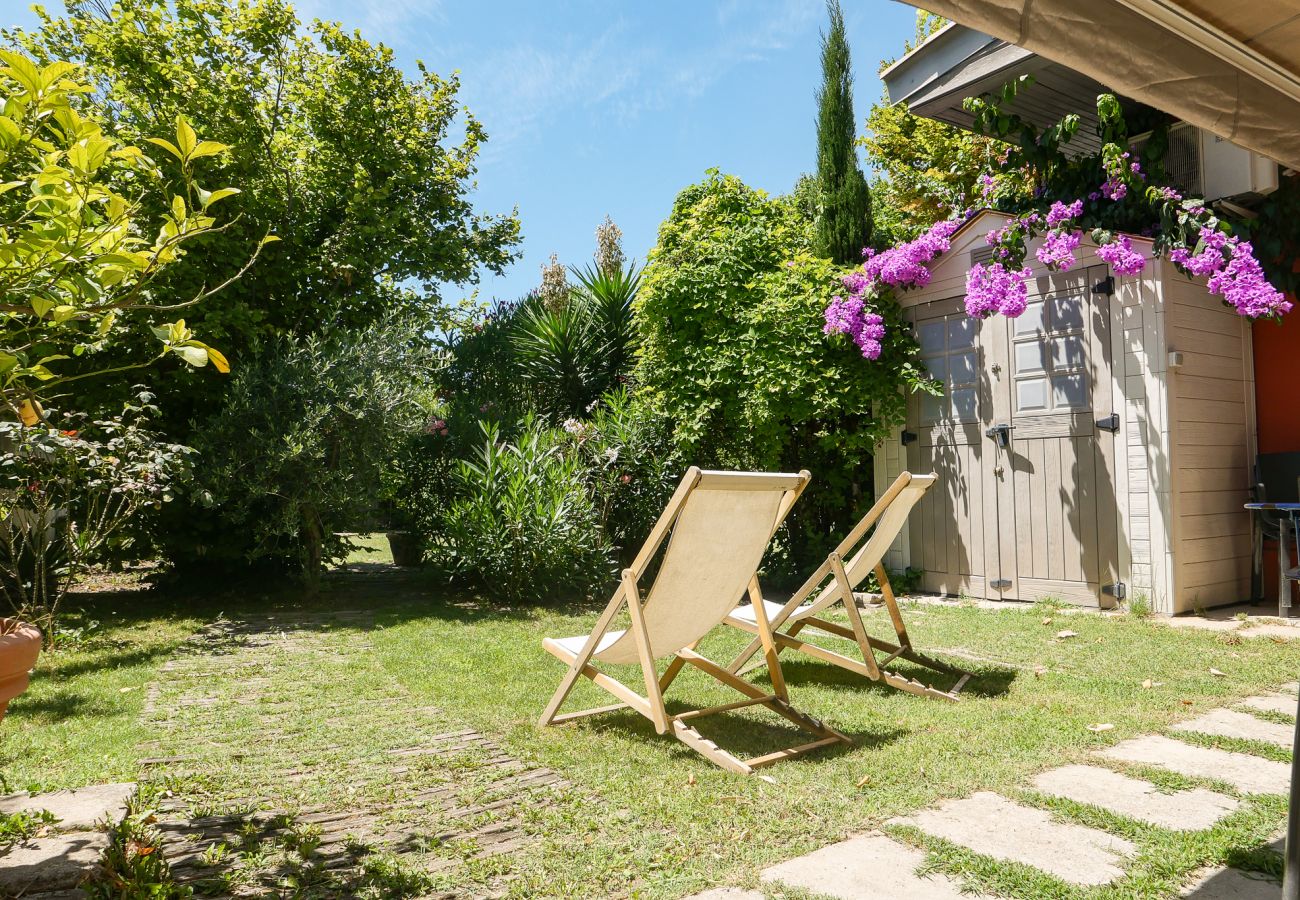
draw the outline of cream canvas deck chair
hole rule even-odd
[[[914,506],[937,480],[937,475],[913,475],[904,471],[878,501],[784,606],[769,601],[738,608],[725,620],[727,624],[758,635],[728,668],[737,674],[765,643],[761,633],[769,628],[779,651],[791,648],[910,693],[955,701],[971,675],[966,671],[914,650],[881,560],[901,530]],[[897,644],[867,635],[852,593],[873,571],[879,581],[882,597],[897,635]],[[941,690],[889,671],[887,667],[900,658],[958,678],[950,690]],[[798,639],[799,631],[811,626],[855,642],[862,658],[852,658]],[[821,614],[841,603],[851,627],[827,621]],[[758,619],[765,615],[769,622],[760,629]]]
[[[769,541],[810,479],[809,473],[789,474],[703,471],[692,467],[682,480],[589,636],[543,640],[543,647],[570,667],[539,721],[544,726],[629,707],[652,721],[658,734],[670,734],[725,769],[746,774],[766,765],[850,739],[790,706],[775,646],[765,615],[756,572]],[[744,760],[702,737],[689,723],[697,717],[761,704],[817,737],[813,742]],[[772,691],[767,693],[693,650],[702,638],[728,616],[746,592],[760,611],[754,625],[767,662]],[[743,694],[745,700],[669,715],[662,696],[687,663]],[[613,705],[564,714],[557,713],[581,674],[622,701]],[[595,663],[640,664],[644,683],[644,696],[597,669]],[[663,542],[668,543],[653,585],[644,594],[641,578]],[[616,615],[626,606],[631,624],[627,630],[608,631]],[[656,671],[656,660],[671,659],[661,678]]]

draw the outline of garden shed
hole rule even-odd
[[[942,594],[1031,601],[1049,597],[1080,605],[1109,607],[1122,598],[1146,597],[1155,611],[1169,614],[1241,601],[1249,596],[1251,563],[1250,518],[1241,506],[1248,501],[1255,448],[1254,391],[1250,323],[1208,293],[1203,280],[1186,277],[1166,259],[1151,259],[1150,239],[1129,236],[1149,260],[1138,275],[1115,276],[1085,236],[1071,271],[1051,274],[1036,266],[1027,309],[1019,318],[970,319],[964,308],[965,277],[971,265],[989,260],[986,232],[1006,224],[1010,217],[984,210],[952,235],[950,250],[932,263],[930,283],[899,295],[930,373],[941,386],[940,396],[913,395],[904,427],[876,450],[875,482],[881,490],[902,470],[937,473],[941,479],[917,508],[886,561],[891,568],[921,570],[921,590]]]

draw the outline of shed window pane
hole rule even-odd
[[[976,379],[976,355],[972,350],[964,353],[957,354],[950,357],[950,365],[949,372],[951,384],[956,385],[972,384]]]
[[[975,419],[977,415],[977,400],[975,388],[964,388],[952,391],[952,409],[954,419],[958,421],[970,421]]]
[[[1052,329],[1056,331],[1064,331],[1081,330],[1084,325],[1084,307],[1083,298],[1076,296],[1055,297],[1052,302]]]
[[[950,350],[957,350],[973,346],[977,325],[977,321],[967,316],[957,316],[950,319],[948,323],[948,346]]]
[[[1029,303],[1022,315],[1013,320],[1014,334],[1018,336],[1033,334],[1039,332],[1043,327],[1044,305],[1042,301]]]
[[[1045,378],[1036,378],[1016,382],[1018,409],[1023,411],[1028,410],[1040,410],[1046,408],[1047,402],[1047,382]]]
[[[1085,362],[1083,338],[1077,335],[1060,338],[1052,340],[1052,362],[1054,370],[1083,368]]]
[[[1036,342],[1028,342],[1015,345],[1016,372],[1021,373],[1045,371],[1046,366],[1046,348],[1043,344]]]
[[[918,339],[922,352],[926,354],[941,353],[945,350],[945,327],[943,322],[923,323],[918,329]]]
[[[1084,407],[1086,400],[1085,381],[1082,373],[1063,376],[1058,376],[1053,379],[1054,404],[1059,407]]]

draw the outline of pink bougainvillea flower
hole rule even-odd
[[[1067,271],[1077,262],[1074,253],[1082,240],[1082,233],[1078,231],[1050,231],[1045,237],[1042,244],[1036,251],[1036,258],[1051,270],[1058,271]]]
[[[1112,242],[1099,246],[1097,253],[1098,257],[1110,264],[1114,272],[1118,275],[1130,275],[1140,273],[1145,266],[1146,259],[1140,252],[1133,249],[1130,239],[1125,235],[1116,235]]]
[[[1027,268],[1016,271],[1007,269],[1000,263],[992,263],[985,265],[977,264],[968,272],[965,304],[968,315],[975,318],[985,318],[997,312],[1014,319],[1023,313],[1027,305],[1028,287],[1027,282],[1033,273]]]

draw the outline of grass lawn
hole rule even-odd
[[[1102,748],[1296,678],[1300,645],[1169,627],[1138,618],[1064,614],[1042,605],[1007,611],[916,604],[906,610],[917,647],[965,653],[977,674],[961,704],[947,704],[881,688],[832,667],[790,656],[784,666],[795,704],[852,736],[856,745],[772,766],[767,780],[723,773],[631,712],[619,712],[543,731],[534,724],[564,668],[540,648],[541,637],[587,632],[599,608],[511,607],[486,597],[453,594],[423,579],[381,573],[340,576],[320,597],[227,595],[198,603],[127,593],[82,596],[72,624],[98,619],[101,626],[43,658],[32,686],[0,727],[0,769],[11,788],[49,788],[141,777],[141,758],[172,759],[143,769],[148,798],[183,801],[196,814],[232,809],[362,810],[383,830],[414,836],[401,851],[372,856],[362,894],[393,896],[500,890],[512,896],[679,896],[717,884],[755,885],[761,868],[951,797],[988,789],[1049,810],[1058,818],[1108,829],[1139,846],[1125,878],[1105,888],[1079,889],[1022,866],[996,862],[901,828],[894,835],[928,849],[932,865],[975,887],[1023,898],[1172,897],[1193,870],[1213,862],[1277,872],[1279,858],[1260,849],[1284,824],[1283,799],[1254,797],[1212,830],[1183,835],[1026,790],[1030,776]],[[457,729],[475,729],[523,764],[551,768],[567,782],[508,803],[480,746],[430,756],[402,752]],[[776,717],[744,711],[703,720],[701,732],[742,756],[792,743]],[[443,806],[424,799],[435,794],[473,811],[475,826],[509,818],[531,838],[510,851],[483,858],[477,841],[451,833]],[[197,649],[184,638],[219,615],[263,614],[308,627]],[[736,699],[726,689],[689,670],[674,684],[669,701],[702,706]],[[203,889],[221,891],[268,864],[270,850],[233,847],[227,880]],[[329,893],[329,875],[296,870],[288,878],[298,896]],[[727,661],[748,638],[719,630],[699,649]],[[565,708],[609,703],[605,694],[584,683]],[[1284,761],[1278,748],[1224,740],[1218,745]],[[1132,767],[1126,769],[1170,788],[1193,784],[1187,779]],[[884,612],[871,611],[865,621],[880,634],[889,629]],[[181,667],[160,671],[170,657]]]

